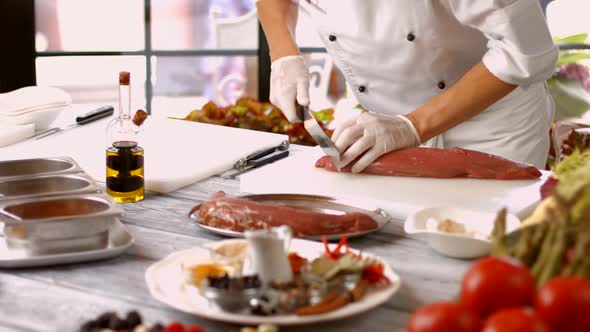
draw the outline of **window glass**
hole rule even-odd
[[[154,96],[152,107],[154,114],[158,113],[170,116],[185,116],[192,110],[199,108],[207,102],[211,100],[222,107],[235,102],[239,97],[244,96],[258,98],[258,62],[256,56],[231,56],[197,57],[161,56],[152,58],[153,72],[152,80],[154,88]]]
[[[75,103],[95,102],[116,103],[118,99],[118,72],[123,71],[131,72],[132,108],[145,108],[145,77],[146,70],[145,57],[141,56],[57,56],[55,57],[40,57],[36,59],[37,84],[62,88],[71,94]]]
[[[551,32],[553,36],[564,37],[571,35],[582,33],[590,33],[590,21],[588,18],[590,11],[590,1],[584,0],[560,0],[558,1],[552,1],[547,8],[547,21]]]
[[[144,5],[143,0],[103,0],[99,1],[93,0],[35,0],[36,48],[38,52],[47,51],[135,51],[144,49]]]
[[[258,49],[258,20],[255,7],[255,0],[151,0],[152,18],[152,48],[158,50],[205,49]]]

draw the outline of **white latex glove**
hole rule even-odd
[[[405,117],[400,115],[394,116],[387,116],[366,112],[346,120],[337,126],[332,136],[332,140],[335,144],[338,150],[342,152],[340,167],[344,167],[364,153],[360,159],[352,166],[352,172],[356,173],[360,172],[372,163],[377,158],[386,153],[396,150],[420,145],[420,138],[415,127],[410,120]]]
[[[304,106],[308,106],[310,102],[309,93],[310,78],[309,69],[305,63],[303,56],[287,56],[278,59],[271,63],[270,102],[277,107],[281,109],[286,118],[292,123],[301,122],[301,120],[297,114],[295,107],[295,101]]]

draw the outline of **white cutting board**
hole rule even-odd
[[[469,179],[443,179],[381,176],[360,174],[335,173],[314,167],[316,162],[324,153],[317,147],[295,153],[287,158],[240,176],[240,188],[242,192],[253,193],[296,193],[334,196],[355,201],[361,204],[369,203],[383,209],[398,219],[404,219],[411,213],[421,208],[437,206],[457,207],[489,212],[496,212],[502,207],[507,207],[509,211],[522,217],[528,214],[540,200],[539,188],[550,173],[543,170],[542,178],[535,180],[491,180]]]
[[[230,169],[237,160],[260,148],[279,144],[289,138],[284,135],[177,120],[149,117],[139,145],[145,149],[145,168],[146,190],[166,193]],[[83,169],[97,181],[105,182],[106,141],[105,128],[110,119],[103,119],[93,123],[82,126],[38,140],[28,140],[15,145],[0,148],[0,160],[60,156],[68,156],[74,158]]]

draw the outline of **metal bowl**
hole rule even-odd
[[[48,175],[36,177],[22,178],[0,181],[0,200],[15,199],[19,199],[40,196],[56,195],[82,193],[99,192],[100,188],[89,178],[85,175],[81,174],[66,174],[62,175]]]
[[[206,286],[202,286],[200,290],[201,294],[208,300],[210,304],[224,311],[233,312],[235,313],[249,310],[251,301],[257,298],[261,295],[261,288],[248,288],[239,290],[235,289],[223,289]]]
[[[52,241],[56,240],[77,241],[86,238],[89,243],[98,241],[94,237],[104,233],[123,212],[109,197],[103,194],[82,195],[61,196],[31,199],[16,201],[8,201],[0,204],[0,221],[5,223],[4,232],[8,240],[28,241],[36,244],[40,241]]]
[[[57,157],[53,158],[47,158],[25,159],[4,161],[0,162],[0,180],[11,178],[27,177],[51,174],[62,174],[78,172],[82,171],[72,158],[65,157]]]

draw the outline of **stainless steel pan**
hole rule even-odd
[[[82,170],[72,158],[66,157],[54,157],[52,158],[45,158],[25,159],[4,161],[0,161],[0,180],[4,180],[52,174],[65,174],[82,172]]]
[[[86,193],[98,193],[101,189],[91,178],[84,174],[60,174],[56,175],[48,175],[33,177],[17,178],[0,181],[0,201],[6,200],[23,199],[35,197],[61,195],[66,195]]]

